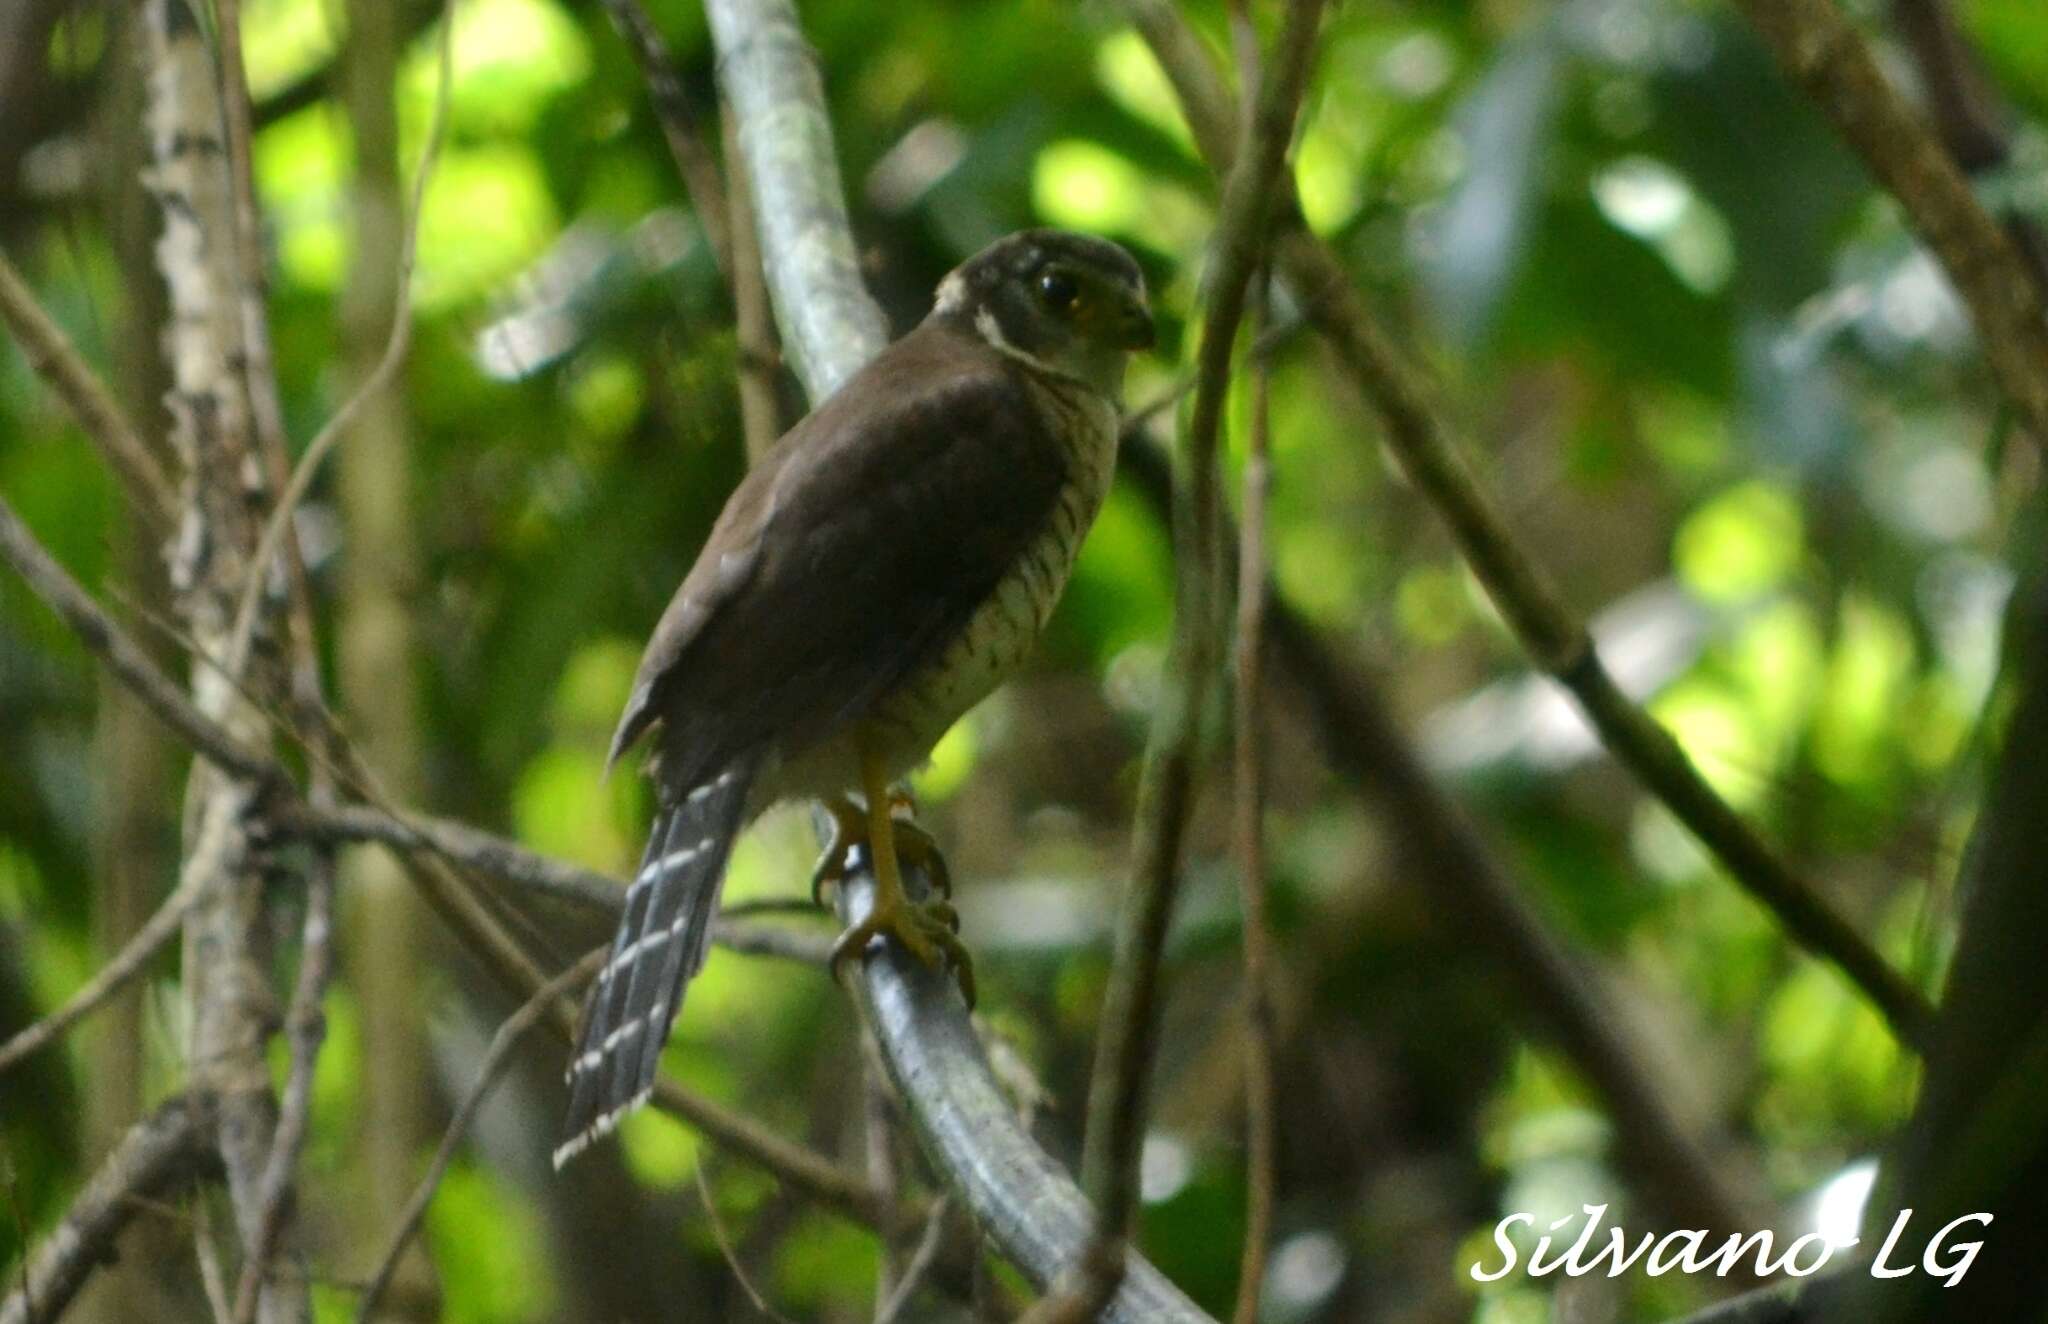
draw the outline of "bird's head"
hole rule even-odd
[[[1100,238],[1051,229],[1033,229],[1012,234],[989,245],[950,273],[939,285],[932,316],[959,321],[999,350],[1048,372],[1084,382],[1114,397],[1120,393],[1127,355],[1153,346],[1155,333],[1141,269],[1125,248]]]

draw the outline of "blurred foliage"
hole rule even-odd
[[[1432,368],[1515,526],[1703,771],[1921,984],[1934,987],[1953,920],[1949,886],[1976,802],[2034,456],[2008,446],[1963,316],[1928,260],[1724,6],[1681,0],[1351,0],[1330,20],[1296,158],[1305,214]],[[417,337],[404,377],[421,578],[402,588],[417,631],[427,805],[615,873],[631,867],[647,805],[637,779],[600,770],[638,648],[742,468],[729,307],[628,55],[595,4],[470,0],[461,6],[451,135],[421,223]],[[1834,972],[1804,956],[1619,772],[1525,664],[1432,516],[1376,449],[1376,422],[1315,346],[1297,335],[1274,358],[1273,571],[1286,601],[1382,673],[1411,732],[1480,820],[1532,907],[1591,958],[1652,1050],[1646,1066],[1801,1225],[1807,1195],[1882,1142],[1911,1105],[1915,1066]],[[1616,1163],[1610,1119],[1423,878],[1393,868],[1389,823],[1330,772],[1285,678],[1276,681],[1272,814],[1284,1023],[1280,1231],[1265,1301],[1273,1321],[1635,1319],[1697,1303],[1710,1284],[1468,1278],[1505,1211],[1548,1220],[1600,1201],[1647,1226],[1656,1204]],[[1154,400],[1184,371],[1214,193],[1158,66],[1109,6],[808,0],[803,15],[820,56],[870,283],[906,327],[947,268],[1000,232],[1042,222],[1102,231],[1138,251],[1159,296],[1166,349],[1132,373],[1132,403]],[[1138,753],[1170,615],[1169,544],[1155,511],[1121,488],[1110,500],[1032,672],[948,737],[920,785],[956,872],[993,1032],[1050,1093],[1040,1135],[1073,1157]],[[627,1248],[663,1245],[673,1319],[745,1316],[694,1180],[699,1171],[748,1279],[790,1318],[866,1318],[879,1249],[874,1235],[802,1205],[661,1117],[630,1121],[611,1173],[638,1198],[544,1177],[558,1050],[535,1045],[441,1188],[425,1229],[449,1321],[579,1319],[598,1276],[654,1273]],[[95,733],[101,691],[83,653],[10,575],[0,596],[0,1037],[59,1001],[90,972],[105,767]],[[335,3],[246,0],[286,422],[305,439],[345,393],[337,303],[350,279],[351,128],[326,86],[347,36]],[[1233,1024],[1235,938],[1221,790],[1202,811],[1146,1178],[1148,1250],[1212,1310],[1232,1300],[1245,1180]],[[693,1087],[838,1155],[859,1154],[859,1054],[842,996],[814,974],[720,953],[691,991],[669,1062]],[[57,406],[15,353],[0,356],[0,488],[69,567],[140,620],[117,493]],[[101,172],[57,172],[0,221],[0,237],[95,362],[117,372],[144,269],[123,268]],[[46,1229],[89,1168],[75,1101],[93,1085],[78,1035],[0,1080],[0,1133],[22,1222]],[[348,989],[335,989],[307,1168],[321,1319],[345,1319],[369,1251],[342,1233],[361,1059]],[[2011,197],[2048,195],[2048,24],[2035,0],[1960,0],[1959,13],[2024,116]],[[425,1078],[452,1109],[507,1003],[439,934]],[[806,826],[794,815],[764,823],[735,857],[728,900],[795,896],[809,870]],[[435,94],[428,6],[405,2],[415,35],[395,88],[409,171]],[[694,4],[653,3],[704,123],[716,122],[708,39]],[[148,1079],[159,1094],[176,1080],[175,960],[152,967]],[[303,518],[315,587],[331,591],[351,541],[323,483]],[[52,40],[51,76],[117,59],[91,6]],[[111,159],[107,116],[78,116],[55,149]],[[599,935],[546,916],[560,958]],[[1220,3],[1192,11],[1223,51]],[[14,1262],[15,1220],[0,1216],[0,1266]]]

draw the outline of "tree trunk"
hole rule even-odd
[[[181,621],[201,658],[226,659],[262,506],[262,470],[250,442],[249,413],[238,367],[243,358],[232,205],[215,62],[187,0],[149,0],[144,17],[153,167],[147,179],[163,206],[163,228],[155,250],[171,303],[165,344],[171,367],[171,438],[181,469],[181,521],[170,556],[170,579]],[[264,1180],[279,1112],[264,1049],[282,1014],[270,979],[271,923],[263,864],[247,830],[259,796],[253,784],[196,761],[186,786],[182,877],[203,890],[185,925],[182,967],[189,1024],[185,1046],[190,1085],[217,1101],[216,1141],[244,1251],[257,1242],[265,1211]],[[196,706],[251,749],[268,745],[266,720],[234,682],[203,662],[195,662],[192,687]],[[260,1324],[295,1324],[311,1317],[303,1271],[277,1272],[282,1255],[266,1267],[256,1303]],[[280,694],[274,653],[260,642],[243,680],[258,693]]]
[[[396,798],[417,804],[421,761],[411,600],[419,571],[403,391],[387,388],[367,400],[337,458],[343,546],[338,680],[362,752]],[[363,1049],[362,1110],[359,1122],[365,1197],[357,1203],[355,1262],[373,1263],[411,1194],[420,1155],[432,1144],[423,1083],[431,1078],[422,1024],[425,915],[408,878],[386,851],[357,851],[345,860],[347,978],[359,1005]],[[394,89],[402,15],[386,0],[352,0],[345,62],[345,93],[355,146],[354,257],[341,311],[351,390],[371,375],[387,341],[395,309],[402,226]],[[415,1240],[384,1299],[386,1314],[431,1318],[438,1288],[422,1241]]]

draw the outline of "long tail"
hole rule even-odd
[[[753,770],[737,764],[680,795],[669,796],[655,819],[640,870],[626,893],[625,909],[608,961],[590,991],[576,1053],[566,1073],[571,1092],[562,1141],[552,1156],[557,1169],[649,1098],[663,1047],[680,1005],[684,984],[703,966],[728,854],[741,825]]]

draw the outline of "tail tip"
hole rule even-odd
[[[600,1114],[588,1124],[565,1139],[552,1153],[552,1167],[557,1172],[594,1142],[615,1130],[623,1119],[647,1103],[653,1093],[650,1087],[641,1090],[619,1105]]]

